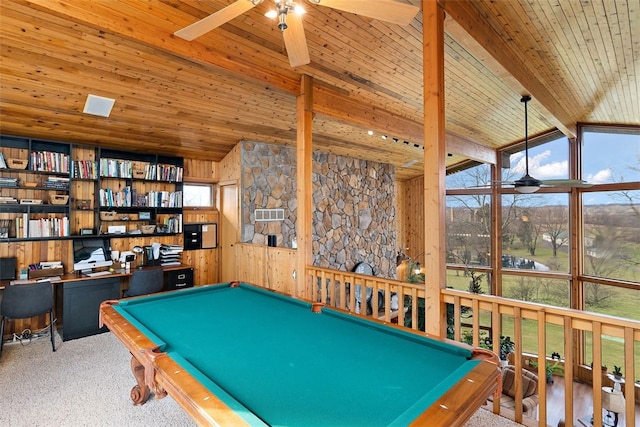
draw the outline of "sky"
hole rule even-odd
[[[588,132],[584,135],[582,151],[583,165],[583,179],[590,183],[595,184],[636,181],[640,181],[640,135],[616,134],[608,134]],[[530,175],[538,179],[557,179],[568,178],[568,167],[566,139],[563,138],[529,150],[530,155],[529,168]],[[629,202],[616,194],[597,192],[584,193],[583,200],[585,205],[595,205]],[[524,153],[520,152],[512,156],[512,162],[520,177],[524,170]],[[640,204],[640,187],[639,191],[635,192],[636,199]]]
[[[583,179],[594,184],[599,184],[626,181],[640,181],[640,135],[586,133],[583,148]],[[529,174],[538,179],[559,179],[568,178],[568,154],[565,137],[561,139],[529,149]],[[520,152],[511,156],[512,171],[519,176],[523,176],[525,169],[524,152]]]
[[[616,134],[608,134],[589,132],[584,135],[582,152],[583,160],[583,179],[592,184],[597,184],[634,181],[640,183],[640,135]],[[566,138],[562,138],[529,149],[529,174],[536,179],[568,179],[568,146]],[[525,162],[524,151],[513,154],[510,158],[512,168],[503,170],[503,179],[513,181],[525,175]],[[586,205],[628,202],[617,195],[599,192],[585,193],[583,200]],[[632,193],[640,204],[640,188]],[[566,203],[566,194],[560,198]],[[550,202],[553,197],[547,196]],[[467,186],[478,185],[472,183]]]

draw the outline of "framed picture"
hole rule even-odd
[[[150,220],[151,218],[151,212],[146,211],[143,211],[139,212],[139,219],[142,220]]]

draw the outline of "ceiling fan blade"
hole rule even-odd
[[[543,180],[540,182],[544,185],[555,186],[564,186],[580,188],[588,188],[594,185],[583,180],[563,179],[557,179],[555,180]]]
[[[283,36],[290,64],[293,67],[298,67],[310,63],[310,59],[303,26],[302,23],[302,15],[292,13],[287,16],[287,28],[283,32]]]
[[[311,0],[312,3],[316,3],[320,5],[333,8],[339,10],[356,14],[383,21],[401,25],[409,25],[412,21],[420,9],[416,6],[398,2],[393,0],[316,0],[318,1]]]
[[[191,41],[246,12],[256,6],[260,2],[253,2],[250,0],[237,0],[236,2],[174,33],[177,36],[186,40]]]

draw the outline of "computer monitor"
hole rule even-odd
[[[88,272],[95,268],[112,266],[113,263],[111,259],[109,239],[97,238],[92,238],[88,239],[76,239],[73,244],[74,258],[74,271]]]

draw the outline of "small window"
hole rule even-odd
[[[185,184],[183,190],[183,203],[184,207],[213,207],[213,185],[207,184]]]

